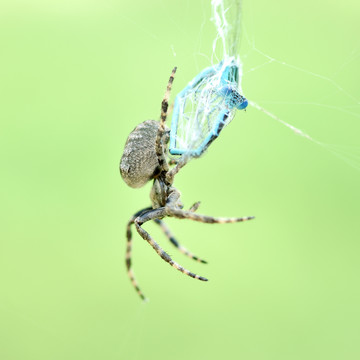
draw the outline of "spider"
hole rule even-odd
[[[186,154],[182,155],[177,161],[170,160],[168,164],[166,159],[168,152],[169,130],[165,124],[168,112],[168,102],[176,70],[176,66],[172,71],[168,82],[166,91],[161,104],[161,112],[160,121],[148,120],[138,125],[130,134],[126,142],[123,154],[120,163],[120,172],[123,179],[130,187],[137,188],[141,187],[149,181],[154,180],[150,195],[152,206],[143,209],[134,214],[128,222],[126,234],[127,238],[126,261],[127,272],[133,286],[141,299],[146,300],[145,296],[139,287],[133,273],[131,265],[132,245],[132,235],[131,228],[133,224],[139,234],[155,251],[159,256],[171,266],[188,276],[203,281],[209,281],[204,277],[200,276],[186,269],[173,260],[159,245],[142,226],[146,222],[153,221],[159,225],[171,243],[187,256],[201,263],[207,262],[197,257],[181,246],[173,236],[162,219],[166,217],[174,217],[180,219],[188,219],[205,223],[235,223],[252,219],[255,217],[227,218],[217,218],[195,213],[199,206],[200,202],[196,202],[189,210],[183,210],[183,205],[180,199],[180,192],[173,186],[174,178],[181,168],[190,160],[190,156]],[[175,166],[170,169],[171,164]]]

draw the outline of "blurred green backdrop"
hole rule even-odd
[[[201,159],[192,161],[177,177],[175,184],[182,192],[186,207],[201,199],[200,213],[222,216],[257,216],[253,222],[219,226],[169,219],[168,223],[183,245],[209,261],[208,266],[195,263],[175,251],[156,227],[147,223],[146,228],[182,265],[210,279],[206,284],[184,276],[164,263],[136,233],[133,268],[150,304],[141,304],[126,275],[124,261],[126,220],[136,211],[149,204],[150,185],[138,190],[129,189],[119,176],[118,164],[127,135],[141,121],[159,116],[160,104],[172,66],[178,66],[173,95],[210,62],[214,29],[209,1],[37,0],[2,0],[0,7],[1,226],[0,231],[0,356],[1,360],[130,359],[356,359],[360,357],[359,172],[360,167],[359,118],[359,3],[354,0],[306,0],[301,2],[245,0],[243,6],[244,31],[240,48],[244,64],[243,88],[245,96],[324,143],[337,145],[324,147],[304,139],[252,107],[240,113]]]

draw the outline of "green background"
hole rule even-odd
[[[253,222],[217,226],[172,219],[166,221],[181,242],[197,255],[209,261],[208,265],[197,264],[174,250],[154,224],[144,226],[183,266],[210,279],[208,283],[193,280],[171,268],[135,233],[134,272],[150,303],[142,304],[127,279],[124,262],[126,222],[135,211],[149,204],[150,185],[136,190],[127,187],[119,175],[118,165],[128,133],[142,120],[159,118],[160,104],[172,66],[178,65],[172,99],[204,66],[209,66],[214,34],[209,1],[37,0],[2,0],[0,7],[0,154],[1,168],[0,287],[0,356],[1,360],[126,359],[356,359],[360,358],[359,170],[360,165],[358,0],[306,0],[301,2],[254,0],[244,0],[241,51],[244,64],[243,95],[327,145],[321,146],[298,135],[252,107],[238,114],[202,158],[191,162],[177,177],[174,185],[182,191],[185,207],[201,199],[200,213],[218,216],[257,216]]]

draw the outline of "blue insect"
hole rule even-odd
[[[187,154],[192,157],[199,157],[219,135],[222,130],[233,118],[237,109],[242,110],[246,108],[248,104],[246,98],[239,93],[239,61],[233,57],[221,61],[218,65],[206,68],[191,81],[176,97],[174,107],[171,125],[169,153],[173,155],[180,155]]]
[[[240,92],[241,64],[238,52],[238,48],[241,32],[241,0],[211,0],[212,10],[212,19],[218,32],[213,42],[213,56],[217,57],[221,53],[220,62],[201,71],[177,96],[175,101],[171,125],[169,151],[173,155],[182,155],[189,159],[193,157],[199,157],[219,135],[222,130],[233,118],[237,110],[242,110],[247,107],[248,101]]]

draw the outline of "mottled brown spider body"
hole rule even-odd
[[[147,120],[136,127],[130,134],[126,142],[123,154],[120,163],[120,172],[123,179],[130,187],[139,188],[143,186],[160,173],[161,169],[154,146],[159,128],[160,125],[158,121],[151,120]],[[169,137],[164,136],[163,140],[164,144],[168,142]],[[167,134],[169,130],[165,127]]]
[[[171,243],[186,255],[195,260],[204,263],[205,261],[195,256],[178,243],[162,220],[165,217],[174,217],[180,219],[187,219],[207,223],[229,223],[240,222],[252,219],[254,217],[228,218],[216,218],[195,213],[199,206],[199,202],[195,203],[189,210],[183,210],[183,205],[180,199],[180,192],[173,185],[174,177],[190,158],[187,154],[181,156],[171,170],[166,160],[167,154],[167,145],[169,138],[169,131],[165,124],[168,107],[168,100],[176,69],[174,68],[170,77],[162,103],[160,122],[148,120],[137,126],[128,137],[120,164],[120,173],[125,182],[133,188],[140,188],[152,179],[153,183],[150,195],[152,206],[138,211],[129,221],[127,225],[127,234],[126,267],[131,281],[140,297],[146,300],[135,279],[131,266],[132,238],[131,226],[133,223],[141,237],[148,242],[158,255],[170,265],[186,275],[204,281],[208,281],[204,277],[194,274],[177,263],[165,252],[142,226],[145,222],[152,220],[159,225]]]

